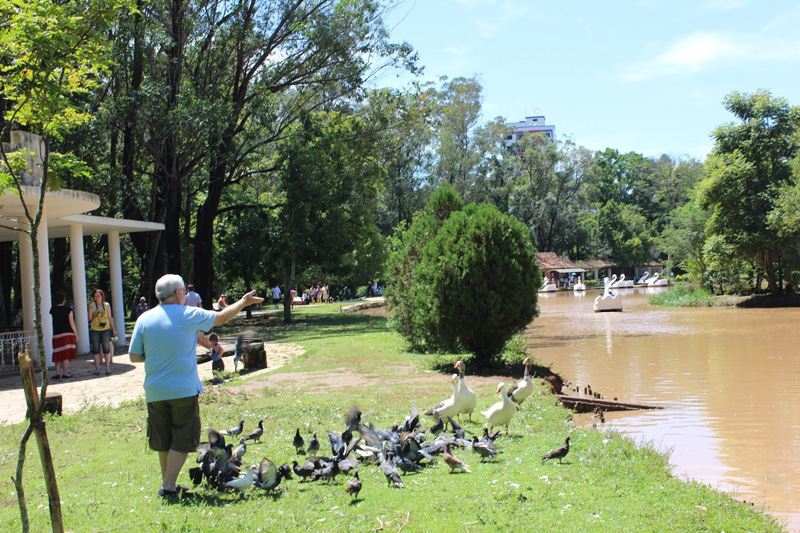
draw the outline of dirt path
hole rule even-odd
[[[70,364],[69,371],[75,377],[63,381],[51,379],[55,371],[50,371],[50,382],[47,392],[56,392],[62,395],[64,413],[73,413],[93,405],[104,405],[115,407],[125,401],[134,400],[143,396],[144,364],[132,364],[126,353],[115,355],[111,375],[106,376],[102,370],[100,376],[94,376],[94,365],[91,355],[81,356]],[[26,405],[21,378],[17,372],[0,378],[0,422],[5,424],[22,422],[25,418]],[[264,346],[267,354],[268,368],[248,373],[250,379],[268,374],[274,370],[283,366],[294,358],[305,353],[300,345],[265,342]],[[212,376],[210,362],[198,364],[198,375],[205,384]],[[226,359],[226,367],[232,371],[232,360]],[[232,350],[233,344],[226,344],[223,339],[223,348]],[[37,384],[41,385],[41,374],[37,374]],[[206,349],[200,348],[197,353],[205,353]]]

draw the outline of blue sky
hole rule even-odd
[[[545,114],[547,123],[555,125],[558,138],[570,137],[575,143],[598,151],[608,147],[655,156],[665,153],[675,156],[689,156],[704,160],[713,145],[710,134],[716,126],[734,120],[720,102],[732,91],[751,92],[764,88],[796,105],[800,105],[800,2],[783,1],[763,2],[742,0],[642,1],[436,0],[403,0],[386,20],[393,41],[408,41],[415,49],[425,70],[423,80],[478,75],[484,89],[483,122],[500,115],[509,121],[521,121],[526,115]],[[404,78],[382,78],[381,84],[402,84]]]

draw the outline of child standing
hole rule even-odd
[[[212,362],[212,371],[224,371],[224,364],[222,360],[223,349],[219,342],[219,338],[216,333],[212,333],[207,337],[212,346],[210,354]]]

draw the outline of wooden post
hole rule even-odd
[[[57,481],[45,424],[41,414],[38,410],[39,406],[39,398],[33,369],[34,365],[30,355],[30,345],[27,344],[25,350],[19,357],[20,369],[22,376],[27,405],[27,415],[36,437],[47,490],[52,531],[58,533],[63,533],[64,530]]]

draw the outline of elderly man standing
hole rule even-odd
[[[187,289],[181,276],[169,274],[158,279],[155,290],[160,305],[144,314],[136,321],[130,344],[130,357],[132,362],[145,362],[144,386],[148,412],[147,432],[150,449],[158,452],[163,482],[157,493],[160,497],[179,496],[193,497],[186,487],[177,486],[178,475],[190,452],[194,452],[199,442],[201,429],[198,396],[203,390],[197,371],[196,344],[200,333],[226,323],[249,305],[263,301],[252,290],[235,303],[218,312],[185,305]]]

